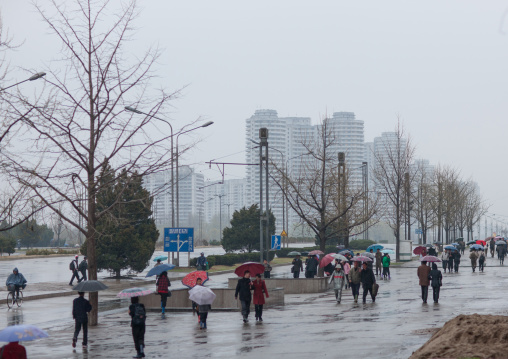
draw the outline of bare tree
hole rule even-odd
[[[37,100],[36,109],[29,118],[24,119],[27,129],[26,137],[33,139],[23,151],[9,154],[8,171],[20,184],[29,188],[42,204],[56,213],[63,220],[86,236],[90,279],[97,279],[96,241],[102,236],[96,230],[97,221],[106,216],[117,205],[125,202],[120,192],[110,206],[101,210],[97,210],[96,201],[98,193],[115,181],[117,176],[127,173],[133,180],[170,168],[171,156],[169,123],[153,116],[165,109],[175,94],[169,94],[162,90],[155,94],[147,90],[153,78],[154,67],[160,50],[151,48],[135,57],[128,55],[126,46],[132,33],[137,10],[135,1],[112,2],[105,0],[71,1],[58,3],[54,0],[49,8],[37,3],[36,9],[53,34],[60,40],[62,47],[62,56],[55,70],[50,66],[46,80],[47,93],[37,98],[19,97],[28,108],[33,108],[32,101]],[[97,325],[98,294],[91,293],[90,298],[93,308],[90,320],[91,325]],[[139,106],[148,109],[150,116],[137,116],[125,111],[124,106]],[[109,165],[116,175],[108,180],[102,177],[101,169]]]
[[[412,197],[414,202],[414,215],[422,232],[422,243],[426,245],[428,232],[434,226],[435,216],[434,204],[435,196],[435,189],[433,185],[432,178],[433,175],[423,162],[418,162],[415,178],[415,182],[416,190]]]
[[[382,144],[382,149],[375,153],[375,162],[373,170],[377,191],[386,198],[385,218],[393,230],[396,241],[396,260],[400,261],[400,234],[405,215],[403,210],[405,201],[405,174],[411,172],[411,166],[415,151],[410,136],[405,133],[403,126],[399,120],[392,139],[387,141],[386,138]],[[410,177],[410,182],[409,187],[412,187],[411,183],[414,178],[414,172]]]

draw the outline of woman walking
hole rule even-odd
[[[344,261],[342,262],[345,275],[345,289],[348,289],[349,283],[349,273],[351,269],[351,267],[349,263],[349,261]]]
[[[437,266],[434,262],[432,265],[432,269],[429,274],[429,279],[431,280],[431,284],[433,291],[433,295],[434,303],[438,303],[439,297],[440,288],[442,285],[442,275],[441,271],[438,270]]]
[[[349,276],[349,280],[352,291],[352,294],[354,299],[354,303],[358,303],[359,292],[360,288],[361,280],[361,271],[358,260],[353,262],[353,267],[350,271]]]
[[[442,267],[445,273],[448,267],[449,254],[448,250],[444,250],[446,251],[443,251],[441,257],[442,263]]]
[[[339,305],[341,301],[342,289],[342,288],[344,284],[344,279],[345,275],[342,264],[336,259],[335,262],[336,262],[335,269],[331,276],[330,277],[329,283],[330,285],[333,281],[336,300]]]
[[[383,277],[386,281],[386,279],[391,279],[390,274],[389,265],[390,267],[391,260],[388,254],[389,253],[385,253],[382,260],[383,272]]]
[[[255,313],[256,321],[262,322],[263,305],[265,304],[265,295],[267,299],[269,296],[266,286],[265,281],[261,279],[261,275],[256,273],[256,279],[252,283],[253,296],[253,300],[255,307]]]
[[[167,276],[167,271],[163,271],[158,278],[156,283],[157,287],[157,292],[161,297],[161,309],[162,313],[161,314],[163,320],[165,317],[165,308],[167,303],[167,299],[169,296],[169,286],[171,286],[171,284]]]

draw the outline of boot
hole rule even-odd
[[[205,323],[203,323],[203,328],[206,329],[207,329],[207,324]]]
[[[135,356],[132,357],[134,358],[142,358],[142,357],[139,351],[137,351],[137,355]]]
[[[358,295],[355,295],[354,298],[354,303],[358,303]]]
[[[144,345],[140,345],[140,350],[139,355],[140,353],[141,357],[145,357],[144,350]]]

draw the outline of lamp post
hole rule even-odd
[[[176,213],[176,227],[179,227],[179,153],[178,146],[179,136],[186,133],[193,131],[197,129],[207,127],[213,124],[215,122],[211,121],[209,121],[201,125],[196,127],[182,132],[178,133],[176,137],[176,208],[177,215]],[[179,251],[177,251],[177,266],[179,266]],[[189,264],[190,262],[190,252],[188,252]]]
[[[221,243],[222,239],[222,198],[227,195],[223,194],[220,194],[218,195],[214,195],[219,198],[219,240]]]
[[[33,81],[41,78],[45,76],[47,74],[44,72],[39,72],[29,77],[29,78],[14,84],[0,89],[0,92],[4,91],[8,89],[21,84],[28,81]]]

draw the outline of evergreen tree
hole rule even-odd
[[[129,175],[124,171],[117,177],[108,165],[102,171],[98,185],[99,189],[97,195],[97,211],[107,211],[108,215],[102,218],[97,225],[96,245],[97,264],[99,270],[110,270],[115,272],[116,276],[120,276],[120,270],[129,269],[140,273],[145,269],[155,249],[155,244],[159,235],[156,225],[151,217],[152,213],[151,208],[153,199],[148,191],[142,187],[142,178],[136,174]],[[87,242],[81,248],[81,253],[86,254]]]
[[[16,242],[17,242],[15,238],[13,236],[13,230],[10,230],[6,231],[1,231],[0,234],[0,254],[6,253],[11,254],[15,252]],[[4,228],[8,227],[8,222],[4,221],[0,224],[0,228]]]
[[[231,227],[227,228],[224,228],[223,233],[222,245],[225,251],[229,252],[237,250],[244,252],[251,252],[254,250],[260,250],[260,224],[259,209],[256,203],[248,208],[245,207],[239,210],[234,212],[231,222]],[[269,219],[270,223],[269,228],[269,234],[272,235],[275,233],[275,218],[272,212],[269,210]]]

